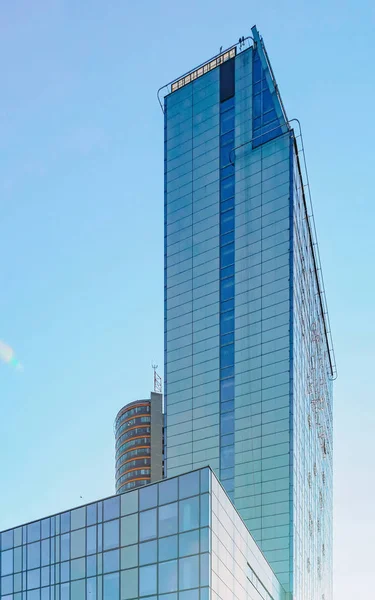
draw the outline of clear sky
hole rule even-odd
[[[21,371],[0,363],[0,530],[114,493],[114,454],[113,423],[116,412],[127,401],[148,395],[152,386],[151,361],[163,364],[163,117],[155,96],[157,88],[233,43],[256,23],[264,38],[288,114],[302,120],[319,240],[339,372],[335,395],[335,597],[343,600],[366,596],[373,587],[375,393],[373,384],[375,323],[374,318],[374,138],[374,5],[369,0],[259,1],[105,0],[3,0],[0,4],[0,270],[0,338],[12,346],[25,369]]]

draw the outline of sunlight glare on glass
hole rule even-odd
[[[5,363],[17,369],[18,370],[22,370],[22,366],[16,357],[13,349],[9,345],[4,342],[0,340],[0,360]]]

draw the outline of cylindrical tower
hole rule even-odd
[[[130,403],[123,407],[118,413],[115,422],[116,454],[116,493],[119,494],[131,489],[150,483],[151,479],[151,400],[139,400]]]

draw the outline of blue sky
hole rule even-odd
[[[339,373],[335,391],[335,592],[341,600],[365,595],[373,587],[374,473],[374,297],[373,173],[375,122],[371,115],[374,93],[374,8],[371,2],[340,1],[230,2],[206,0],[185,3],[167,0],[137,2],[89,0],[5,0],[0,6],[0,253],[1,259],[0,338],[12,346],[25,369],[21,372],[0,363],[0,530],[77,504],[114,492],[113,420],[117,411],[125,402],[148,394],[152,385],[151,363],[163,361],[163,117],[155,96],[157,88],[249,33],[255,22],[264,38],[289,117],[302,121],[318,232]]]

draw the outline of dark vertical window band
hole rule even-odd
[[[262,66],[258,52],[253,52],[253,75],[252,79],[253,87],[253,146],[254,148],[278,136],[283,132],[276,112],[273,98],[266,79],[265,72]]]
[[[235,243],[234,239],[235,219],[234,197],[235,193],[234,155],[232,151],[234,147],[235,107],[235,79],[234,60],[229,60],[220,67],[220,478],[227,492],[233,499],[234,485],[234,292],[235,286],[234,275]]]
[[[167,450],[166,446],[167,434],[167,103],[165,100],[164,105],[164,396],[165,400],[164,413],[164,438],[165,442],[163,445],[164,477],[167,477]]]

